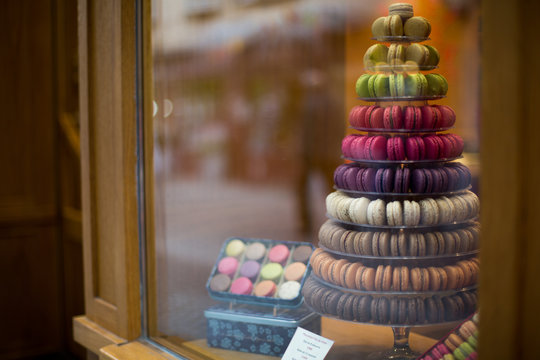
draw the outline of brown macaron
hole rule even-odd
[[[429,274],[426,268],[420,268],[416,267],[418,268],[412,268],[410,271],[411,284],[414,291],[428,291],[429,289]]]
[[[345,270],[345,274],[343,278],[342,278],[344,281],[343,286],[350,289],[355,289],[356,287],[357,289],[355,279],[356,281],[356,276],[362,266],[362,264],[357,262],[358,263],[351,263]]]
[[[375,291],[375,281],[376,271],[374,268],[362,266],[357,273],[355,284],[357,289],[361,290],[370,291]]]
[[[354,319],[360,322],[369,322],[371,319],[371,307],[372,297],[370,296],[360,296],[358,301],[358,305],[353,309],[354,311]]]
[[[395,291],[408,291],[409,285],[409,270],[406,266],[403,266],[399,267],[394,267],[393,271],[393,275],[392,288]]]

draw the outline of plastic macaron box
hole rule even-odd
[[[302,301],[301,289],[308,274],[309,260],[314,248],[310,243],[302,242],[274,241],[276,240],[233,237],[225,241],[207,283],[207,289],[211,297],[217,300],[247,304],[273,306],[292,308],[300,306]]]

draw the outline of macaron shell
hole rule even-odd
[[[250,295],[253,289],[253,285],[251,281],[246,277],[239,277],[233,281],[230,288],[230,292],[234,294],[246,295]]]
[[[269,280],[263,280],[256,285],[254,289],[254,294],[255,296],[264,297],[270,297],[274,295],[277,288],[276,284],[273,281]]]

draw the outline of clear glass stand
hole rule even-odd
[[[421,354],[415,352],[410,349],[409,344],[409,337],[410,327],[392,327],[393,332],[394,336],[394,345],[392,349],[373,353],[368,356],[366,360],[404,360],[417,359]]]

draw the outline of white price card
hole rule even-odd
[[[325,338],[300,327],[298,327],[285,352],[281,360],[323,360],[333,345],[334,341]]]

